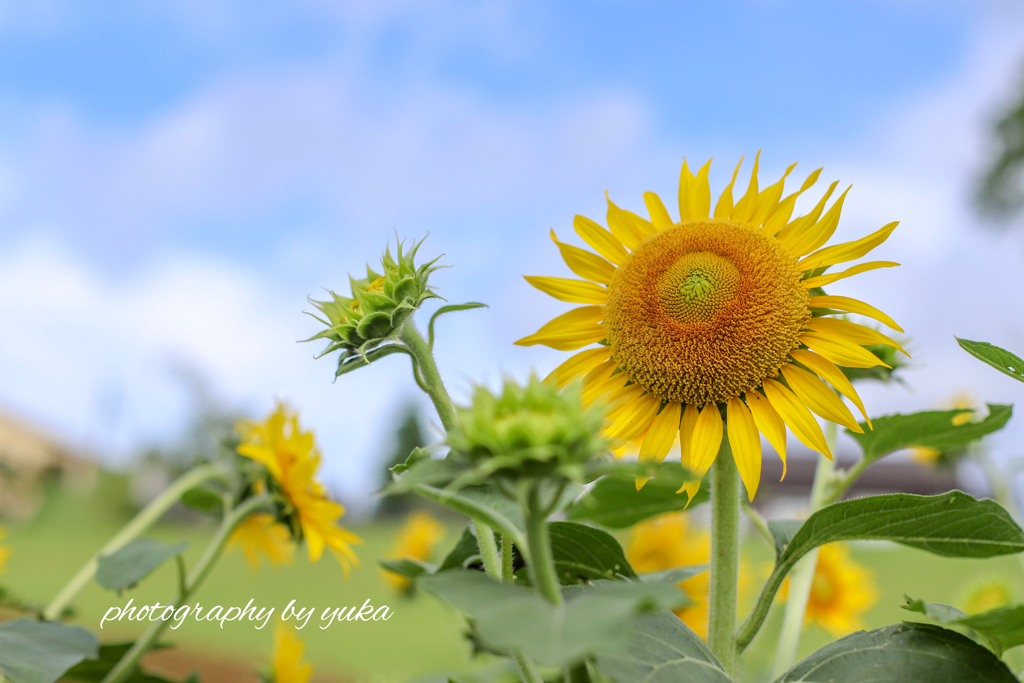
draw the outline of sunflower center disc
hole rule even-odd
[[[795,258],[775,240],[743,224],[712,220],[676,225],[648,239],[617,269],[611,281],[604,316],[608,340],[618,365],[629,373],[632,380],[663,399],[703,405],[709,402],[721,403],[759,386],[765,378],[777,376],[790,351],[799,345],[798,337],[810,315]]]

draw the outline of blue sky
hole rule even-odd
[[[712,191],[720,191],[739,156],[762,149],[763,180],[801,159],[796,178],[825,165],[824,179],[854,183],[839,237],[857,237],[893,219],[904,221],[882,256],[905,263],[900,272],[863,276],[843,294],[865,297],[895,316],[916,339],[914,393],[871,390],[878,412],[924,408],[965,387],[983,400],[1016,400],[1016,389],[976,367],[950,344],[953,333],[1024,348],[1024,330],[991,293],[1024,293],[1013,272],[1024,257],[1019,241],[982,230],[969,207],[970,182],[986,155],[986,129],[1024,65],[1023,14],[1009,2],[799,2],[756,0],[715,3],[303,2],[274,4],[177,2],[87,4],[50,1],[0,4],[0,314],[7,321],[0,345],[0,403],[118,461],[145,441],[166,438],[179,426],[186,403],[168,368],[181,361],[198,367],[227,401],[259,414],[278,396],[296,405],[322,437],[329,477],[349,497],[364,489],[387,435],[365,425],[391,402],[416,394],[399,360],[331,382],[331,361],[312,361],[313,349],[293,343],[317,330],[301,311],[322,286],[339,288],[394,236],[430,237],[422,252],[455,266],[434,278],[450,301],[483,300],[492,308],[443,322],[440,361],[459,396],[474,382],[553,367],[560,354],[509,345],[563,308],[525,286],[521,273],[562,273],[546,230],[569,237],[574,213],[602,218],[604,189],[621,204],[639,211],[645,189],[671,195],[682,156],[699,161],[714,156]],[[123,414],[105,418],[104,396],[123,399]]]

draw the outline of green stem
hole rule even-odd
[[[491,527],[474,518],[472,522],[474,527],[478,544],[486,573],[491,576],[502,581],[502,571],[496,543],[494,533]]]
[[[780,633],[773,675],[779,676],[790,668],[796,660],[807,604],[809,599],[817,564],[818,548],[815,548],[797,563],[792,572],[782,628]],[[809,514],[812,514],[842,494],[831,482],[835,469],[834,461],[821,457],[818,461],[810,499]],[[826,441],[830,451],[835,451],[837,432],[836,424],[828,421],[825,432]]]
[[[723,438],[721,447],[712,467],[711,494],[712,511],[710,601],[709,624],[709,646],[731,678],[736,679],[738,668],[738,657],[735,636],[738,597],[739,549],[740,477],[734,462],[727,438]]]
[[[743,511],[751,522],[766,541],[773,550],[776,544],[772,535],[766,519],[751,506],[746,500],[742,500],[742,507]]]
[[[529,557],[528,567],[531,579],[537,590],[547,599],[555,605],[560,605],[564,603],[551,550],[548,526],[546,516],[542,513],[543,507],[540,503],[538,487],[534,485],[527,494],[527,501],[522,506]]]
[[[512,656],[523,683],[544,683],[543,679],[532,660],[520,651],[513,651]],[[513,583],[514,579],[513,568],[513,541],[509,535],[501,534],[501,566],[500,579],[505,583]]]
[[[403,324],[400,338],[411,353],[415,362],[414,371],[418,371],[422,382],[421,386],[431,399],[440,418],[445,431],[449,434],[459,431],[459,423],[456,411],[442,380],[434,359],[433,354],[429,346],[415,327],[411,319]]]
[[[250,498],[234,509],[230,515],[224,518],[216,533],[196,565],[186,579],[184,589],[179,589],[179,595],[172,605],[176,608],[185,603],[202,584],[220,556],[228,539],[236,527],[250,515],[263,509],[272,510],[272,500],[269,495],[264,494]],[[134,670],[140,660],[156,642],[162,632],[169,622],[162,620],[154,622],[133,645],[103,679],[102,683],[120,683],[128,678]]]
[[[45,608],[42,615],[45,620],[56,621],[75,597],[89,582],[95,574],[99,557],[113,553],[143,533],[164,515],[173,505],[177,503],[185,492],[211,479],[223,478],[227,476],[227,470],[224,465],[215,463],[197,467],[183,475],[147,505],[96,553],[81,568],[50,602]]]
[[[513,549],[513,541],[508,535],[502,534],[501,539],[501,573],[502,581],[508,583],[513,583],[514,579],[514,569],[513,562],[514,558]]]

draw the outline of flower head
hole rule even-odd
[[[273,659],[272,666],[272,677],[273,683],[307,683],[312,676],[313,668],[311,664],[301,662],[304,650],[304,643],[294,635],[290,628],[279,622],[275,631]]]
[[[879,344],[901,349],[898,343],[871,328],[831,316],[841,312],[867,315],[902,333],[895,321],[870,305],[847,297],[825,295],[823,287],[858,273],[899,264],[883,261],[862,263],[832,275],[825,272],[831,266],[861,258],[889,236],[896,222],[854,242],[825,247],[837,227],[846,192],[826,211],[824,207],[838,184],[834,182],[809,214],[790,220],[796,200],[817,180],[819,171],[813,172],[798,191],[782,198],[784,179],[762,190],[758,187],[757,160],[745,195],[733,203],[734,174],[712,213],[707,162],[694,177],[684,160],[679,191],[680,221],[673,221],[657,194],[644,193],[650,221],[608,202],[607,229],[582,216],[575,216],[574,229],[597,254],[554,240],[569,268],[583,280],[548,277],[526,277],[531,284],[559,300],[584,305],[560,316],[516,344],[540,344],[567,351],[598,344],[573,356],[550,375],[559,386],[582,376],[585,402],[603,395],[612,406],[605,434],[621,444],[633,443],[644,460],[663,460],[678,433],[683,465],[701,476],[711,467],[725,434],[750,498],[754,496],[760,479],[760,431],[786,461],[786,426],[808,447],[832,457],[814,413],[858,432],[863,431],[836,392],[849,398],[867,419],[861,400],[840,367],[867,368],[886,364],[864,347]],[[701,484],[698,479],[682,487],[692,498]]]
[[[969,614],[975,614],[991,610],[1011,604],[1015,599],[1015,592],[1010,582],[1003,577],[986,579],[971,586],[964,597],[964,611]]]
[[[316,316],[327,328],[306,341],[326,338],[330,343],[321,356],[341,349],[338,368],[338,376],[350,368],[349,360],[357,356],[366,361],[367,352],[387,341],[396,339],[406,319],[428,299],[437,297],[428,286],[429,275],[439,267],[433,265],[436,260],[416,267],[414,260],[421,241],[404,254],[401,241],[397,247],[397,258],[391,257],[390,248],[386,250],[381,262],[382,273],[377,273],[367,265],[367,277],[363,279],[350,278],[351,298],[341,296],[329,290],[332,299],[325,301],[309,300],[327,319]]]
[[[435,518],[427,512],[419,511],[410,516],[399,534],[392,552],[389,557],[393,559],[410,559],[422,562],[428,562],[435,546],[444,536],[444,526]],[[407,589],[412,583],[406,577],[384,570],[384,576],[387,582],[397,589]]]
[[[280,403],[263,423],[244,422],[240,428],[244,441],[238,448],[238,453],[264,465],[270,475],[270,491],[279,495],[281,507],[278,519],[286,522],[294,537],[306,540],[310,561],[318,560],[326,546],[332,550],[346,571],[358,561],[349,544],[362,542],[357,536],[338,526],[336,522],[344,513],[343,506],[328,499],[322,484],[315,479],[320,460],[312,432],[303,432],[300,428],[297,415],[289,413]]]
[[[470,464],[489,472],[503,473],[510,475],[542,476],[557,471],[566,474],[584,464],[593,456],[606,450],[606,440],[599,434],[604,413],[600,406],[584,406],[577,386],[562,392],[552,383],[542,381],[532,374],[523,386],[508,378],[500,391],[497,395],[481,385],[475,388],[470,406],[458,409],[462,430],[449,436],[449,442],[455,452],[467,457]]]
[[[840,543],[833,543],[820,547],[803,625],[817,624],[838,638],[863,627],[862,615],[879,600],[870,571],[851,559],[847,545]],[[780,598],[785,598],[788,592],[789,578],[780,593]]]
[[[261,554],[274,566],[292,562],[294,547],[294,543],[287,527],[277,522],[274,516],[268,513],[258,513],[249,516],[234,529],[227,543],[232,546],[238,546],[249,565],[255,570],[259,567]]]

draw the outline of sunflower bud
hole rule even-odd
[[[327,301],[309,300],[327,319],[311,314],[328,328],[305,341],[327,339],[330,343],[321,356],[342,349],[337,375],[374,360],[366,353],[387,341],[396,339],[408,317],[428,299],[437,298],[428,285],[429,275],[439,267],[434,265],[435,260],[417,267],[413,260],[422,241],[404,254],[402,242],[398,243],[396,259],[387,248],[381,260],[382,274],[367,266],[367,276],[363,279],[350,278],[351,298],[345,297],[328,290],[332,298]],[[358,354],[366,362],[354,364],[344,362]]]
[[[525,387],[507,379],[500,394],[496,395],[485,387],[476,387],[470,406],[459,409],[461,432],[451,435],[449,442],[455,452],[465,456],[471,464],[502,474],[526,476],[542,476],[557,472],[569,476],[593,456],[606,450],[606,442],[600,435],[603,419],[603,409],[583,406],[578,386],[572,385],[561,392],[552,384],[543,382],[532,374]]]

